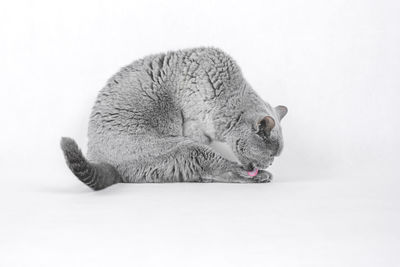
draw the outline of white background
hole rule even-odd
[[[0,6],[0,149],[0,266],[324,266],[400,266],[400,261],[400,183],[398,174],[400,69],[400,1],[344,0],[322,1],[176,1],[1,1]],[[78,181],[66,167],[59,145],[60,136],[73,136],[85,152],[89,113],[97,93],[109,77],[121,67],[136,59],[152,53],[206,45],[220,47],[233,56],[240,65],[247,80],[264,99],[273,105],[288,105],[289,113],[282,123],[286,147],[271,169],[276,178],[272,184],[203,184],[117,185],[100,192],[93,192]]]

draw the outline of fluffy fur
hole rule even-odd
[[[74,174],[84,183],[93,189],[98,190],[119,182],[129,183],[160,182],[269,182],[273,176],[263,169],[253,178],[246,173],[254,168],[266,169],[283,148],[283,142],[280,121],[287,112],[287,107],[281,106],[274,108],[260,98],[243,77],[239,67],[229,55],[216,48],[195,48],[147,56],[123,68],[109,80],[106,86],[100,91],[92,111],[88,134],[89,138],[87,159],[83,156],[75,142],[69,138],[62,138],[61,145],[68,165]],[[213,140],[224,142],[229,145],[241,164],[226,159],[207,145]]]

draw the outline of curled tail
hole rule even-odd
[[[84,183],[94,190],[100,190],[111,185],[116,183],[121,182],[121,178],[116,169],[112,165],[105,163],[92,163],[86,160],[75,141],[71,138],[63,137],[61,140],[61,149],[62,149],[68,166],[75,175]]]

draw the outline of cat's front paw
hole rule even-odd
[[[249,179],[253,179],[255,183],[268,183],[272,181],[273,175],[269,172],[265,170],[259,170],[257,175]]]
[[[249,172],[244,169],[245,168],[239,167],[232,173],[235,176],[239,182],[248,183],[267,183],[271,182],[273,175],[269,172],[265,170],[258,170],[258,171],[257,175],[253,176],[249,175]]]

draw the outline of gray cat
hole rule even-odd
[[[271,181],[272,175],[264,169],[271,165],[274,157],[279,155],[283,147],[283,142],[280,121],[287,113],[287,108],[283,106],[272,107],[260,98],[243,77],[240,68],[230,56],[217,48],[195,48],[147,56],[123,68],[108,81],[106,86],[100,91],[92,111],[88,133],[89,138],[87,160],[83,155],[74,140],[65,137],[60,141],[68,166],[79,179],[94,190],[99,190],[116,183],[198,182],[218,182],[255,183]],[[208,146],[212,140],[224,142],[230,146],[241,164],[228,160]]]

